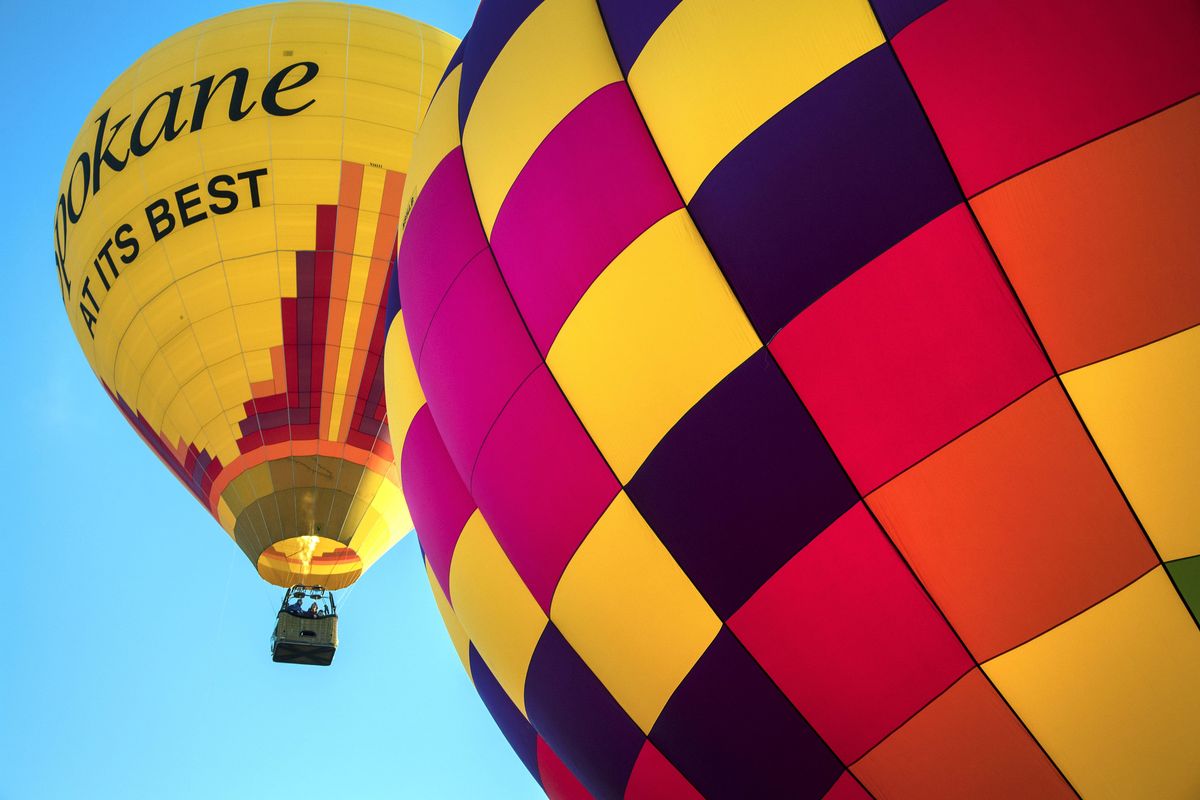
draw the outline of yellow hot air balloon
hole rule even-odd
[[[394,464],[383,393],[384,303],[414,132],[458,42],[446,33],[391,13],[333,2],[264,5],[216,17],[185,30],[147,52],[106,89],[75,140],[61,182],[54,218],[55,259],[64,306],[80,346],[113,401],[151,448],[224,528],[266,580],[277,585],[349,586],[411,527]]]

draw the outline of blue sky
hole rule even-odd
[[[236,547],[138,439],[106,397],[75,344],[61,306],[52,257],[51,222],[59,177],[75,134],[103,89],[140,54],[182,27],[247,4],[174,0],[160,3],[6,3],[0,38],[5,125],[3,213],[7,255],[0,318],[0,373],[6,377],[0,416],[6,422],[2,482],[4,517],[3,655],[0,659],[0,798],[248,798],[252,797],[531,798],[542,795],[487,715],[453,652],[429,593],[414,536],[407,538],[340,599],[342,648],[330,670],[273,665],[266,646],[282,591],[262,583]],[[471,0],[398,0],[374,3],[463,35],[475,10]]]

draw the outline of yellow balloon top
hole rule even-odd
[[[55,261],[66,312],[83,352],[111,398],[151,448],[229,533],[265,579],[277,584],[307,583],[346,587],[412,527],[396,471],[386,418],[382,359],[386,296],[414,133],[458,41],[448,34],[389,12],[332,3],[269,4],[228,14],[191,27],[150,50],[108,87],[77,136],[64,171],[54,214]]]

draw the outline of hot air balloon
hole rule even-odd
[[[1200,798],[1200,526],[1200,224],[1200,6],[1188,0],[1137,3],[1017,0],[660,0],[488,0],[448,68],[417,137],[405,198],[388,363],[408,349],[423,396],[400,454],[402,480],[445,625],[483,701],[529,770],[552,798]]]
[[[328,591],[349,586],[412,526],[401,494],[385,412],[382,362],[385,287],[392,265],[412,137],[458,40],[396,14],[334,3],[290,3],[262,6],[220,16],[189,28],[150,50],[108,87],[79,132],[62,178],[54,219],[55,257],[64,306],[80,346],[111,399],[153,451],[221,525],[266,581],[284,587],[300,585],[284,602],[303,599],[308,621],[279,612],[280,637],[300,644],[276,649],[276,659],[331,659],[337,635]]]

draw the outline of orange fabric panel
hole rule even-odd
[[[342,161],[338,203],[339,207],[359,209],[363,179],[365,169],[364,165],[354,162]],[[348,230],[351,235],[350,244],[353,245],[353,237],[354,229],[352,225]],[[338,247],[341,252],[352,252],[352,249],[345,249]]]
[[[1200,132],[1200,98],[1194,98],[1016,177],[970,201],[1059,373],[1101,360],[1200,323],[1200,227],[1195,214],[1200,205],[1200,159],[1196,156]]]
[[[1158,563],[1153,551],[1086,434],[1057,380],[1048,382],[873,493],[867,500],[891,537],[976,658],[982,661],[1022,643],[1124,587]]]
[[[341,442],[322,440],[290,440],[283,442],[265,445],[241,456],[222,470],[214,481],[208,496],[210,509],[216,509],[221,495],[233,480],[248,469],[270,461],[315,455],[340,459],[363,466],[384,476],[392,466],[391,462],[368,451]]]
[[[287,389],[286,376],[286,361],[283,345],[278,345],[271,348],[272,372],[274,380],[274,393],[286,393]]]
[[[851,770],[877,798],[894,798],[1001,800],[1024,797],[1048,800],[1077,797],[978,668],[969,673],[854,765]]]

